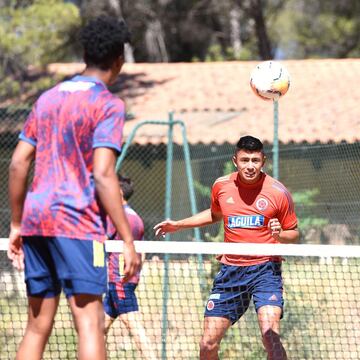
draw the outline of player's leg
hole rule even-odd
[[[84,359],[89,360],[101,360],[106,359],[105,341],[104,334],[104,314],[101,295],[81,294],[76,294],[68,298],[74,320],[75,326],[78,336],[78,359],[80,360]]]
[[[104,310],[102,300],[102,295],[106,292],[107,284],[107,272],[105,264],[105,260],[104,245],[95,241],[64,238],[65,237],[58,237],[54,239],[53,253],[57,255],[58,260],[57,264],[57,268],[64,292],[68,300],[72,313],[78,337],[78,359],[81,360],[102,360],[106,358],[104,330]]]
[[[231,321],[229,319],[222,317],[214,317],[205,317],[204,321],[204,325],[203,334],[200,343],[200,360],[219,360],[218,353],[221,341],[225,334],[227,330],[231,325]]]
[[[280,307],[267,305],[259,308],[257,313],[258,317],[258,320],[264,346],[267,352],[269,360],[286,360],[287,358],[286,352],[281,342],[280,335],[280,321],[282,310]]]
[[[142,319],[141,315],[139,311],[132,311],[127,313],[121,314],[119,317],[122,322],[128,330],[134,340],[136,346],[138,350],[141,355],[141,359],[148,360],[156,360],[157,358],[152,345],[142,324]]]
[[[104,331],[105,337],[107,336],[111,326],[115,320],[115,319],[111,317],[107,314],[105,312],[104,316],[105,314]]]
[[[50,238],[40,237],[24,237],[23,241],[25,268],[25,276],[26,288],[28,299],[28,321],[24,336],[17,353],[16,359],[20,360],[25,359],[29,360],[41,359],[53,326],[55,316],[59,302],[59,295],[61,291],[60,283],[57,279],[54,265],[49,247]]]
[[[237,321],[246,311],[250,302],[250,296],[247,290],[246,281],[246,267],[232,266],[222,264],[221,268],[214,280],[212,290],[207,302],[205,311],[204,330],[200,345],[200,360],[207,360],[218,359],[218,352],[220,343],[228,328]]]
[[[28,299],[28,321],[24,336],[19,347],[16,358],[18,360],[41,360],[46,344],[51,333],[57,308],[59,301],[59,296],[48,298],[34,297],[30,296]]]
[[[119,315],[116,303],[117,296],[116,291],[116,284],[112,283],[108,283],[108,287],[107,288],[106,293],[103,299],[103,304],[105,319],[104,331],[105,337],[106,338],[112,324],[116,319]]]
[[[264,346],[270,360],[283,360],[287,359],[286,353],[280,338],[280,321],[283,311],[283,288],[281,270],[281,263],[275,262],[268,262],[259,265],[253,283],[253,298],[258,317],[258,321]]]
[[[142,325],[142,320],[141,316],[135,291],[137,284],[133,283],[124,283],[120,281],[116,283],[109,282],[108,289],[103,303],[106,317],[115,318],[119,317],[120,320],[126,327],[133,339],[142,359],[149,359],[153,360],[157,359],[151,344]]]

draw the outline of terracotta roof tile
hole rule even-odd
[[[126,102],[128,111],[136,117],[125,124],[125,135],[129,135],[133,127],[142,120],[167,120],[169,111],[175,111],[175,118],[183,120],[186,124],[189,143],[220,143],[227,142],[234,143],[242,134],[251,134],[271,143],[273,138],[273,105],[256,97],[251,90],[249,84],[250,72],[258,62],[244,62],[125,64],[120,81],[119,92]],[[357,88],[360,77],[360,59],[327,59],[323,60],[296,60],[282,61],[291,74],[291,85],[289,91],[279,102],[279,140],[284,143],[293,142],[352,142],[360,140],[360,93]],[[148,125],[140,129],[135,139],[138,143],[157,143],[166,141],[167,127]],[[69,74],[83,70],[83,64],[52,64],[48,70]],[[174,136],[176,142],[182,143],[181,132],[176,130]]]

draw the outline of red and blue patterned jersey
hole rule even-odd
[[[125,111],[123,102],[108,91],[104,83],[94,77],[76,76],[70,80],[62,82],[56,86],[42,94],[34,106],[25,124],[19,138],[31,144],[36,147],[35,164],[33,180],[26,197],[22,220],[21,235],[26,236],[60,236],[79,239],[104,241],[106,237],[106,215],[96,195],[93,174],[93,149],[100,147],[112,148],[119,153],[121,149],[123,124]]]
[[[123,281],[122,278],[122,271],[124,266],[124,262],[122,254],[118,252],[109,252],[108,255],[108,273],[109,283],[117,283],[120,287]],[[127,217],[134,240],[143,240],[144,236],[144,225],[143,221],[139,215],[128,205],[124,205],[124,210]],[[109,218],[107,228],[108,238],[114,240],[120,240],[121,238]],[[140,276],[140,271],[131,278],[130,278],[128,282],[138,284]],[[141,253],[137,255],[141,258]]]

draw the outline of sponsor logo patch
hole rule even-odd
[[[207,303],[207,307],[206,305],[208,311],[209,311],[213,310],[215,306],[213,301],[211,300],[210,299]]]
[[[262,215],[244,215],[242,216],[229,216],[228,219],[228,228],[252,228],[263,227],[264,225],[264,216]]]
[[[220,294],[212,294],[209,296],[209,300],[212,299],[220,299]]]

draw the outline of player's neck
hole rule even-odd
[[[83,76],[92,77],[96,78],[103,82],[104,84],[109,85],[110,85],[112,81],[112,75],[111,71],[107,70],[103,70],[96,68],[87,67],[82,74]]]

